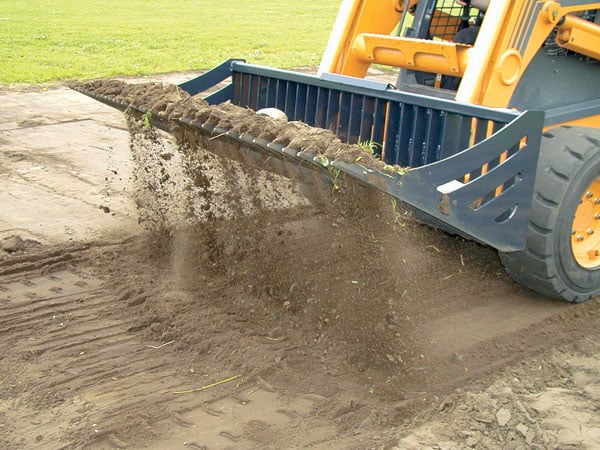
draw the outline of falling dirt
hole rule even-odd
[[[192,139],[181,133],[177,142],[133,114],[127,120],[133,166],[131,191],[142,230],[133,237],[52,246],[10,235],[4,240],[0,257],[0,386],[0,448],[58,448],[255,449],[308,448],[322,449],[411,448],[594,448],[600,437],[596,419],[600,380],[596,331],[600,321],[600,305],[596,300],[575,306],[544,299],[513,283],[504,273],[493,249],[423,226],[382,194],[347,183],[336,189],[309,174],[274,175],[245,157],[241,162],[222,158],[198,144],[220,145],[224,153],[241,152],[233,145]],[[142,103],[156,114],[192,114],[218,124],[257,130],[272,137],[316,146],[313,131],[299,124],[287,125],[232,106],[210,107],[168,85],[145,84],[132,88],[113,80],[95,85],[103,94]]]

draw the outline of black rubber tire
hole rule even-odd
[[[577,127],[558,127],[544,134],[542,141],[526,247],[523,251],[499,254],[507,273],[514,279],[525,286],[543,295],[571,302],[579,303],[593,297],[600,295],[600,268],[586,269],[577,263],[571,251],[571,235],[573,219],[579,202],[586,190],[600,175],[600,129]]]

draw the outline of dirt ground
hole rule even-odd
[[[600,448],[600,344],[596,336],[600,323],[600,303],[596,300],[573,306],[537,296],[508,279],[492,249],[419,225],[382,195],[350,187],[334,194],[329,187],[312,193],[309,202],[302,187],[309,180],[283,177],[216,157],[199,147],[181,148],[168,136],[66,88],[54,87],[42,90],[4,90],[0,100],[0,448],[13,449],[190,449],[403,449],[522,448],[537,449]]]

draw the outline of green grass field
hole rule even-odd
[[[239,2],[220,0],[175,1],[169,0],[112,0],[93,2],[78,0],[1,0],[0,5],[0,84],[21,83],[36,83],[67,79],[84,79],[102,76],[133,75],[207,69],[230,57],[245,58],[248,62],[286,68],[318,64],[321,58],[341,0],[304,0],[300,2],[283,2],[279,0],[247,0]]]

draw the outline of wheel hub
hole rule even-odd
[[[583,267],[588,269],[600,267],[600,178],[597,178],[584,193],[580,201],[575,214],[572,227],[571,244],[573,255],[578,264]]]

